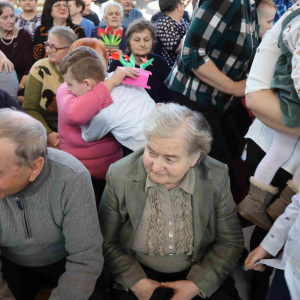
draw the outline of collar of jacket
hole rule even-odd
[[[213,182],[210,176],[210,169],[205,159],[200,162],[200,164],[194,167],[195,173],[195,185],[194,192],[192,196],[193,217],[194,235],[194,245],[193,258],[195,260],[201,246],[201,241],[212,211],[214,204],[214,187]],[[127,208],[130,219],[135,230],[140,222],[146,203],[147,195],[145,191],[145,187],[147,174],[143,162],[143,153],[144,149],[140,149],[141,154],[133,164],[127,175],[132,181],[127,181],[125,189],[126,201]]]

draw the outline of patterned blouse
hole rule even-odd
[[[41,25],[41,15],[40,13],[36,13],[36,15],[33,19],[29,20],[26,20],[22,18],[21,13],[17,15],[16,16],[16,20],[15,27],[18,28],[22,28],[29,32],[31,36],[32,41],[33,40],[34,34],[37,27]]]
[[[177,55],[175,52],[179,46],[182,39],[186,33],[190,24],[181,17],[180,24],[173,19],[169,15],[164,15],[158,22],[156,27],[157,31],[157,40],[162,44],[163,48],[162,55],[167,61],[170,68],[172,68],[175,62]]]

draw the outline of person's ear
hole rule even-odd
[[[189,167],[194,167],[199,159],[201,155],[201,153],[200,153],[194,157],[190,160],[191,166]]]
[[[88,92],[89,91],[93,88],[94,85],[91,79],[85,79],[84,82],[86,84]]]
[[[39,157],[39,158],[35,160],[32,164],[30,168],[29,181],[31,182],[35,181],[38,176],[40,173],[43,167],[44,163],[44,159],[43,157]]]

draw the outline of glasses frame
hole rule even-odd
[[[57,53],[58,50],[66,49],[67,48],[71,48],[69,47],[64,47],[58,48],[54,46],[49,45],[49,43],[48,42],[44,42],[44,44],[45,48],[49,47],[53,53]]]
[[[59,9],[68,8],[68,4],[66,1],[66,4],[62,4],[62,5],[58,3],[59,2],[60,2],[59,0],[57,3],[56,1],[52,6],[52,7],[56,7],[54,8],[61,10]]]

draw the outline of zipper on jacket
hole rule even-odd
[[[26,229],[27,237],[30,238],[30,235],[27,221],[26,214],[26,213],[22,204],[20,200],[19,199],[18,197],[17,200],[16,200],[18,208],[21,210],[23,215]]]

